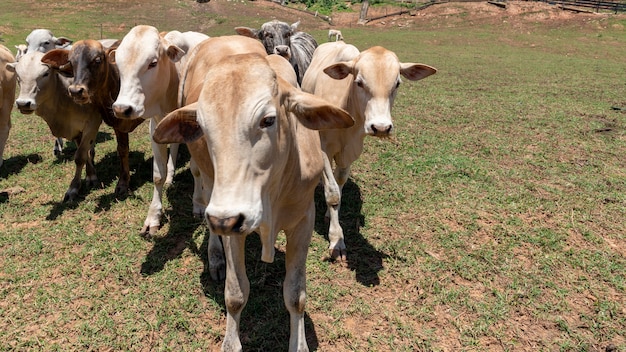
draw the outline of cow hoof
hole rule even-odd
[[[336,262],[347,264],[347,253],[346,249],[329,249],[331,259]]]
[[[144,225],[146,226],[142,227],[140,234],[140,236],[146,239],[152,239],[156,234],[158,231],[160,227],[158,226],[154,226]]]
[[[124,197],[128,195],[128,186],[126,185],[122,185],[118,184],[115,189],[115,195],[118,197]]]
[[[64,203],[71,202],[75,202],[78,197],[78,191],[77,189],[74,189],[67,191],[64,197],[63,201]]]
[[[88,179],[86,180],[87,186],[91,188],[95,188],[98,187],[98,179],[96,178],[92,178],[94,179]]]

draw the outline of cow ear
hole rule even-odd
[[[41,58],[41,62],[47,65],[56,70],[58,70],[62,66],[68,63],[69,61],[70,54],[69,50],[61,49],[54,49],[49,51]]]
[[[155,129],[152,137],[155,142],[160,144],[179,143],[189,143],[194,141],[201,137],[203,133],[197,121],[197,103],[194,103],[178,109],[170,113],[159,123]]]
[[[352,63],[348,62],[341,62],[332,65],[322,70],[333,79],[340,80],[345,78],[352,73],[353,67]]]
[[[174,45],[169,45],[166,50],[167,54],[167,55],[172,62],[178,62],[185,55],[185,51],[184,51],[180,48]]]
[[[296,32],[298,28],[299,24],[300,26],[300,21],[298,21],[294,23],[290,26],[292,31],[292,32]]]
[[[7,63],[6,66],[5,66],[8,71],[14,73],[16,72],[16,70],[15,68],[17,64],[16,62],[11,62],[13,63]]]
[[[107,52],[107,59],[111,65],[115,65],[115,53],[117,50],[117,48],[115,48],[108,51]]]
[[[427,77],[436,73],[438,71],[435,68],[427,65],[416,63],[401,63],[400,71],[401,75],[410,80],[415,81],[423,79]]]
[[[53,37],[53,41],[55,42],[55,45],[61,48],[65,47],[73,43],[73,41],[65,37],[59,37],[57,38]]]
[[[260,30],[247,27],[235,27],[235,30],[237,34],[255,39],[260,39],[259,34]]]
[[[283,103],[289,112],[293,113],[304,126],[310,129],[319,130],[346,128],[354,125],[354,120],[349,113],[319,97],[302,91],[294,87],[279,77],[278,78],[280,89],[283,95]]]

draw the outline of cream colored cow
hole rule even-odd
[[[242,351],[242,346],[239,337],[239,326],[241,313],[248,299],[250,287],[246,274],[244,245],[246,236],[256,231],[260,236],[262,244],[262,261],[272,262],[274,258],[274,244],[279,231],[284,230],[287,239],[286,252],[286,275],[283,286],[284,301],[290,316],[289,351],[308,351],[305,335],[304,313],[306,297],[306,259],[315,219],[314,192],[323,170],[323,158],[318,134],[315,130],[331,128],[344,128],[353,125],[353,119],[344,111],[321,99],[296,88],[296,75],[288,61],[278,56],[265,57],[265,53],[251,53],[228,56],[206,67],[199,87],[192,88],[194,98],[192,103],[169,114],[156,128],[153,137],[159,143],[188,143],[191,156],[200,169],[204,186],[209,196],[205,214],[210,230],[209,253],[210,265],[214,264],[212,256],[224,256],[211,246],[221,246],[218,235],[222,238],[226,264],[225,300],[227,313],[226,332],[222,347],[222,351]]]
[[[8,139],[9,133],[11,126],[11,113],[15,97],[16,83],[15,73],[7,69],[7,64],[14,63],[15,59],[9,49],[2,45],[0,45],[0,167],[3,163],[3,155],[6,143]]]
[[[112,106],[113,111],[116,117],[122,119],[149,119],[151,135],[159,121],[168,113],[177,108],[179,77],[176,64],[186,53],[181,49],[165,40],[155,27],[140,25],[133,28],[126,34],[117,48],[110,53],[109,60],[118,66],[120,79],[120,91]],[[177,144],[170,145],[169,158],[167,146],[152,142],[153,160],[153,176],[154,188],[153,197],[143,226],[141,230],[142,235],[151,235],[157,232],[160,226],[160,220],[162,213],[162,195],[164,185],[172,182],[174,173],[178,148]]]
[[[302,89],[321,97],[347,110],[355,119],[354,127],[342,130],[320,131],[322,147],[326,155],[323,179],[330,226],[328,234],[330,243],[329,247],[332,258],[346,261],[346,247],[338,216],[341,200],[341,191],[349,176],[350,166],[362,154],[364,136],[388,137],[393,131],[391,111],[396,94],[401,82],[401,76],[413,81],[419,80],[436,73],[436,69],[426,65],[414,63],[402,63],[393,52],[379,46],[360,52],[357,48],[342,41],[323,43],[316,49],[310,66],[303,79]]]

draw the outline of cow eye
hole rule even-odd
[[[269,115],[265,116],[261,119],[260,126],[262,128],[266,128],[271,126],[274,125],[276,117],[275,115]]]
[[[157,61],[155,58],[148,66],[149,69],[153,68],[157,66]]]
[[[356,83],[359,88],[363,88],[364,86],[363,81],[361,80],[356,80]]]
[[[400,85],[401,82],[399,81],[397,81],[395,87],[395,89],[398,89]]]
[[[101,57],[97,57],[94,59],[94,63],[96,64],[100,64],[102,63],[102,59]]]
[[[273,38],[273,34],[271,33],[267,33],[266,32],[265,37],[271,39]]]

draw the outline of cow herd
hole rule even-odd
[[[155,234],[160,227],[163,187],[172,180],[179,143],[186,143],[191,156],[190,167],[194,179],[193,212],[205,219],[209,232],[209,271],[213,280],[225,280],[226,332],[222,346],[223,351],[240,351],[239,321],[250,291],[244,260],[245,237],[254,232],[261,237],[263,262],[273,262],[276,236],[281,229],[287,237],[286,274],[283,286],[284,303],[290,315],[289,351],[308,351],[304,328],[304,312],[306,297],[306,259],[315,221],[314,195],[316,186],[322,181],[328,207],[330,252],[333,259],[345,261],[347,250],[338,217],[342,188],[348,178],[351,164],[362,154],[364,136],[386,137],[393,133],[391,110],[402,77],[415,82],[437,72],[429,65],[401,62],[393,52],[378,46],[362,51],[341,40],[318,45],[312,35],[297,30],[298,25],[271,20],[260,28],[236,27],[237,35],[214,37],[195,32],[160,32],[152,26],[140,25],[133,28],[120,40],[81,40],[73,43],[46,30],[35,30],[27,37],[27,45],[19,45],[17,61],[7,48],[0,46],[0,165],[10,126],[10,114],[13,104],[23,114],[36,114],[46,122],[55,137],[73,140],[77,146],[75,157],[76,170],[63,201],[76,201],[79,192],[83,167],[88,185],[97,184],[94,156],[96,136],[102,121],[115,131],[121,173],[114,193],[124,196],[129,190],[129,134],[145,120],[149,120],[152,144],[154,193],[141,232],[145,235]],[[16,84],[20,95],[15,99]]]

